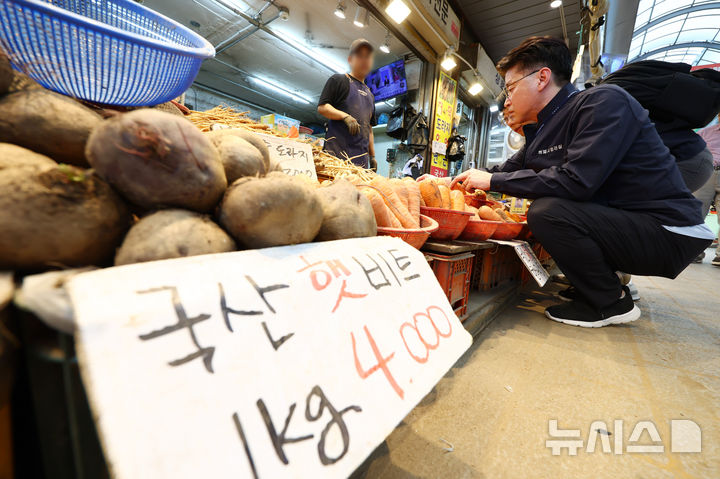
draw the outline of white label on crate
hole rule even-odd
[[[373,237],[194,257],[129,265],[82,274],[74,278],[69,287],[77,319],[76,343],[82,375],[110,467],[116,479],[169,478],[333,478],[349,476],[441,378],[469,346],[472,339],[460,323],[422,254],[397,238]]]
[[[268,147],[270,155],[271,164],[278,164],[283,172],[291,176],[304,175],[317,180],[317,176],[313,157],[312,146],[304,142],[291,139],[262,134],[259,134]]]
[[[527,242],[518,240],[510,241],[503,241],[490,239],[488,241],[503,245],[511,246],[532,276],[540,287],[544,287],[550,277],[547,271],[542,265],[533,250]]]

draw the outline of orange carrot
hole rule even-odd
[[[450,193],[451,206],[453,210],[462,211],[466,210],[465,209],[464,194],[458,190],[452,190]]]
[[[409,211],[415,220],[420,224],[420,205],[422,198],[420,192],[419,184],[411,178],[408,177],[409,181],[405,181],[408,194],[408,207]]]
[[[392,187],[404,205],[409,211],[409,203],[407,187],[405,183],[401,179],[396,178],[388,180]]]
[[[502,217],[498,213],[488,206],[484,205],[478,211],[478,215],[481,219],[493,221],[503,221]]]
[[[450,191],[451,191],[449,187],[443,184],[439,184],[438,186],[441,196],[442,205],[441,207],[445,209],[451,209],[452,206],[450,196]]]
[[[419,183],[420,190],[425,206],[430,207],[442,207],[442,197],[439,190],[438,186],[435,180],[429,179],[425,179]]]
[[[392,213],[386,205],[381,195],[374,189],[370,187],[362,187],[358,189],[369,199],[373,209],[378,227],[386,227],[401,228],[402,226],[397,218]]]
[[[495,208],[494,210],[496,214],[500,216],[501,217],[503,221],[511,223],[517,222],[515,220],[510,217],[506,211],[502,208]]]
[[[375,187],[381,193],[386,204],[401,223],[403,228],[414,229],[419,228],[419,224],[415,221],[392,187],[388,180],[385,177],[377,176],[370,183],[370,185]]]

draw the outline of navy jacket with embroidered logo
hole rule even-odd
[[[615,85],[602,85],[580,92],[568,83],[538,115],[538,124],[524,126],[526,146],[506,162],[488,170],[494,173],[491,182],[491,190],[525,198],[556,197],[580,201],[587,201],[625,210],[646,213],[656,218],[661,224],[671,226],[690,226],[703,223],[700,204],[686,187],[673,157],[648,118],[648,112],[627,92]]]

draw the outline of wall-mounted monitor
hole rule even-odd
[[[375,101],[382,101],[405,94],[408,91],[404,60],[400,60],[381,67],[371,72],[366,79],[365,82],[375,96]]]

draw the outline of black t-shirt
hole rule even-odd
[[[342,109],[342,105],[348,96],[350,85],[350,81],[346,74],[333,74],[327,81],[324,87],[319,100],[318,106],[329,104],[338,109]],[[377,120],[374,110],[371,120],[371,125],[373,126],[377,125]]]
[[[329,104],[336,108],[345,101],[349,92],[349,80],[345,74],[333,74],[327,81],[324,87],[319,100],[318,106],[326,104]]]

